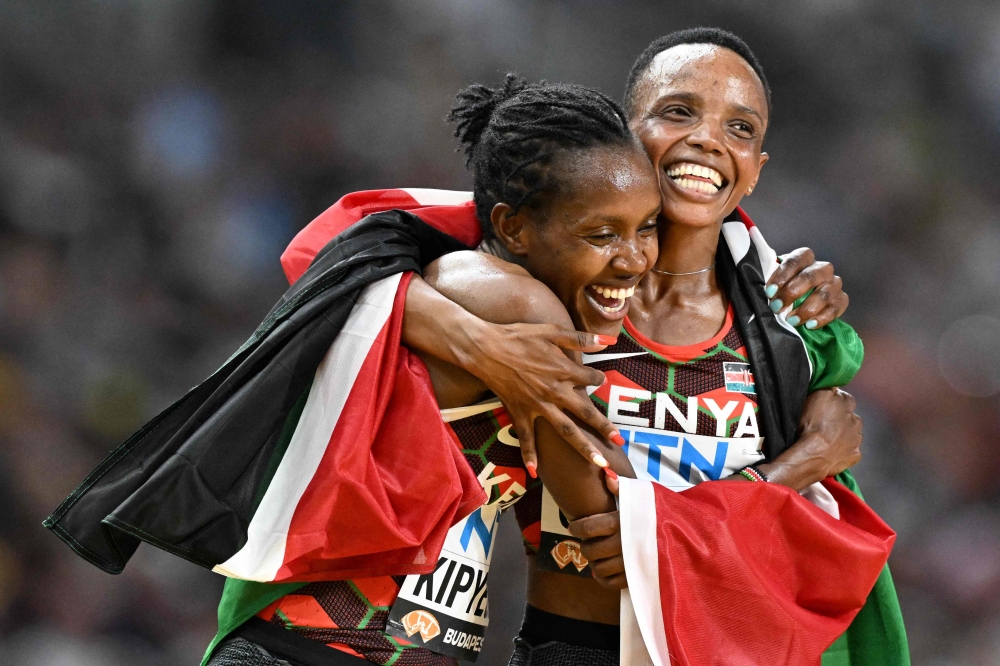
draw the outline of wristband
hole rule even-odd
[[[738,473],[753,482],[768,482],[768,478],[753,465],[742,468]]]

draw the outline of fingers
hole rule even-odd
[[[620,533],[620,521],[618,512],[608,512],[610,513],[597,514],[571,521],[569,525],[569,531],[574,537],[586,541],[614,535]]]
[[[603,414],[598,410],[590,399],[574,392],[574,400],[564,407],[596,431],[607,441],[620,446],[624,445],[625,441],[616,426]]]
[[[537,478],[537,454],[535,449],[533,424],[530,420],[517,418],[511,415],[513,428],[517,435],[523,462],[530,477]]]
[[[841,311],[846,310],[847,295],[842,292],[842,279],[838,276],[832,276],[832,278],[813,290],[800,306],[789,313],[788,321],[793,325],[805,324],[810,328],[817,328],[827,324],[838,316]]]
[[[575,422],[558,409],[552,408],[542,415],[555,429],[559,435],[585,458],[602,468],[607,468],[608,462],[593,443]]]
[[[608,578],[603,578],[595,575],[594,579],[598,584],[607,589],[616,590],[622,590],[628,588],[627,580],[625,574],[621,573]]]
[[[834,274],[832,265],[826,262],[818,262],[806,268],[786,283],[772,298],[772,304],[780,302],[780,306],[772,305],[772,309],[778,311],[792,304],[812,290],[814,294],[822,289],[824,293],[824,304],[842,288],[842,280]]]
[[[550,342],[563,349],[572,351],[587,352],[595,352],[615,343],[617,339],[613,336],[599,335],[578,331],[563,329],[553,325],[547,335]]]
[[[769,279],[766,291],[769,298],[773,298],[789,281],[805,268],[815,262],[815,256],[812,250],[808,248],[800,248],[782,256],[782,262]]]
[[[834,389],[837,395],[846,402],[846,407],[849,412],[854,412],[857,406],[856,399],[853,395],[841,388]]]
[[[620,496],[619,495],[620,484],[617,475],[606,474],[605,480],[608,490],[616,497]]]
[[[596,561],[588,558],[594,578],[607,580],[625,574],[625,569],[623,556],[619,553],[616,557],[613,557]]]
[[[617,533],[611,536],[589,541],[586,541],[581,544],[581,550],[585,557],[592,563],[622,556],[622,547],[620,535]]]

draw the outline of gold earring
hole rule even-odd
[[[748,196],[751,195],[754,189],[754,187],[752,186],[750,186],[747,191],[746,193]]]

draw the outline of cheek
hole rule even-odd
[[[651,267],[655,264],[658,257],[659,245],[657,235],[644,240],[642,251],[647,261],[647,269]]]
[[[748,147],[744,146],[735,146],[731,151],[737,166],[738,182],[743,183],[748,183],[755,179],[759,173],[760,169],[760,157],[761,153],[757,146],[752,147]]]

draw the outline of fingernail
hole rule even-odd
[[[765,294],[769,299],[774,297],[778,290],[778,285],[767,285],[765,289]]]
[[[617,337],[608,335],[595,335],[598,344],[605,345],[614,345],[617,341]]]
[[[793,327],[798,326],[801,320],[797,315],[792,315],[787,318],[787,323]]]
[[[818,321],[814,319],[811,319],[807,321],[805,325],[807,329],[813,329],[817,328],[818,324]]]
[[[604,469],[606,476],[612,479],[617,480],[618,476],[616,472],[612,469],[609,467],[604,468]]]
[[[537,478],[536,465],[531,462],[526,462],[525,466],[530,477],[534,479]]]
[[[605,375],[603,380],[600,386],[603,386],[608,383],[608,379],[606,375]]]
[[[602,468],[607,468],[608,464],[607,460],[599,453],[592,454],[591,460],[597,465]]]
[[[776,313],[782,309],[783,305],[783,301],[780,299],[777,299],[770,301],[769,306],[772,311]]]
[[[626,442],[622,435],[616,431],[610,435],[610,440],[614,443],[619,446],[624,446]]]

